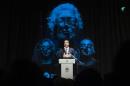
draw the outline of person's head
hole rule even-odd
[[[41,54],[42,53],[43,56],[50,56],[54,50],[54,43],[49,39],[42,39],[44,40],[40,40],[39,44],[38,42],[39,46],[38,44]]]
[[[80,43],[80,49],[81,55],[84,55],[90,57],[88,56],[93,56],[95,53],[94,47],[94,43],[89,39],[83,39]]]
[[[64,40],[64,47],[69,47],[69,40]]]
[[[48,26],[50,30],[50,31],[54,33],[55,30],[57,34],[57,36],[56,34],[57,38],[62,39],[68,38],[71,39],[75,37],[76,35],[76,31],[80,31],[79,30],[83,29],[83,23],[77,8],[72,4],[68,3],[63,3],[65,4],[61,4],[59,5],[55,8],[54,9],[51,13],[49,17],[48,18]]]

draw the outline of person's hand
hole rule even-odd
[[[64,52],[63,57],[64,58],[70,58],[71,56],[71,54],[65,54]]]

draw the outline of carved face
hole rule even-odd
[[[50,34],[52,37],[56,37],[56,38],[64,40],[65,39],[70,39],[75,38],[76,34],[77,36],[76,32],[78,32],[82,30],[83,28],[83,22],[79,12],[77,8],[73,4],[69,3],[62,3],[64,4],[59,4],[58,6],[54,8],[47,19],[48,21],[48,27]]]
[[[81,55],[84,55],[89,57],[90,56],[94,55],[95,52],[93,42],[90,40],[84,39],[86,40],[82,40],[80,43],[80,49]]]
[[[76,24],[76,19],[73,13],[69,11],[64,11],[60,13],[56,21],[57,29],[57,37],[61,39],[65,39],[66,38],[70,39],[74,38],[76,33],[75,34]]]
[[[42,42],[42,43],[40,47],[41,47],[41,51],[44,56],[50,56],[52,52],[52,49],[50,44],[48,43],[50,42],[44,41],[46,42]]]

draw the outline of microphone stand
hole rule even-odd
[[[79,62],[81,64],[85,64],[82,62],[76,58],[74,58],[76,57],[71,54],[72,58]]]
[[[79,60],[73,55],[71,53],[72,58],[79,62],[79,63],[83,65],[84,63]],[[77,66],[77,75],[79,71],[78,70],[78,63]]]

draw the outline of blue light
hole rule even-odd
[[[49,72],[45,71],[44,73],[43,71],[43,77],[50,79],[53,79],[56,75],[56,74]]]
[[[83,39],[80,43],[80,48],[81,54],[88,56],[88,57],[94,55],[95,53],[94,47],[94,43],[89,39]]]
[[[32,57],[32,61],[35,63],[40,65],[45,64],[52,64],[52,57],[55,50],[55,45],[51,39],[43,39],[39,41],[36,45],[34,49],[33,56]]]
[[[61,4],[54,8],[47,19],[48,19],[48,26],[50,33],[50,35],[54,37],[54,36],[58,39],[64,40],[65,39],[71,39],[75,38],[78,34],[77,33],[81,30],[83,29],[83,22],[81,18],[80,14],[77,8],[72,4],[68,3],[63,3],[65,4]]]
[[[43,77],[48,78],[48,79],[52,77],[50,76],[49,72],[44,72],[43,75]]]

